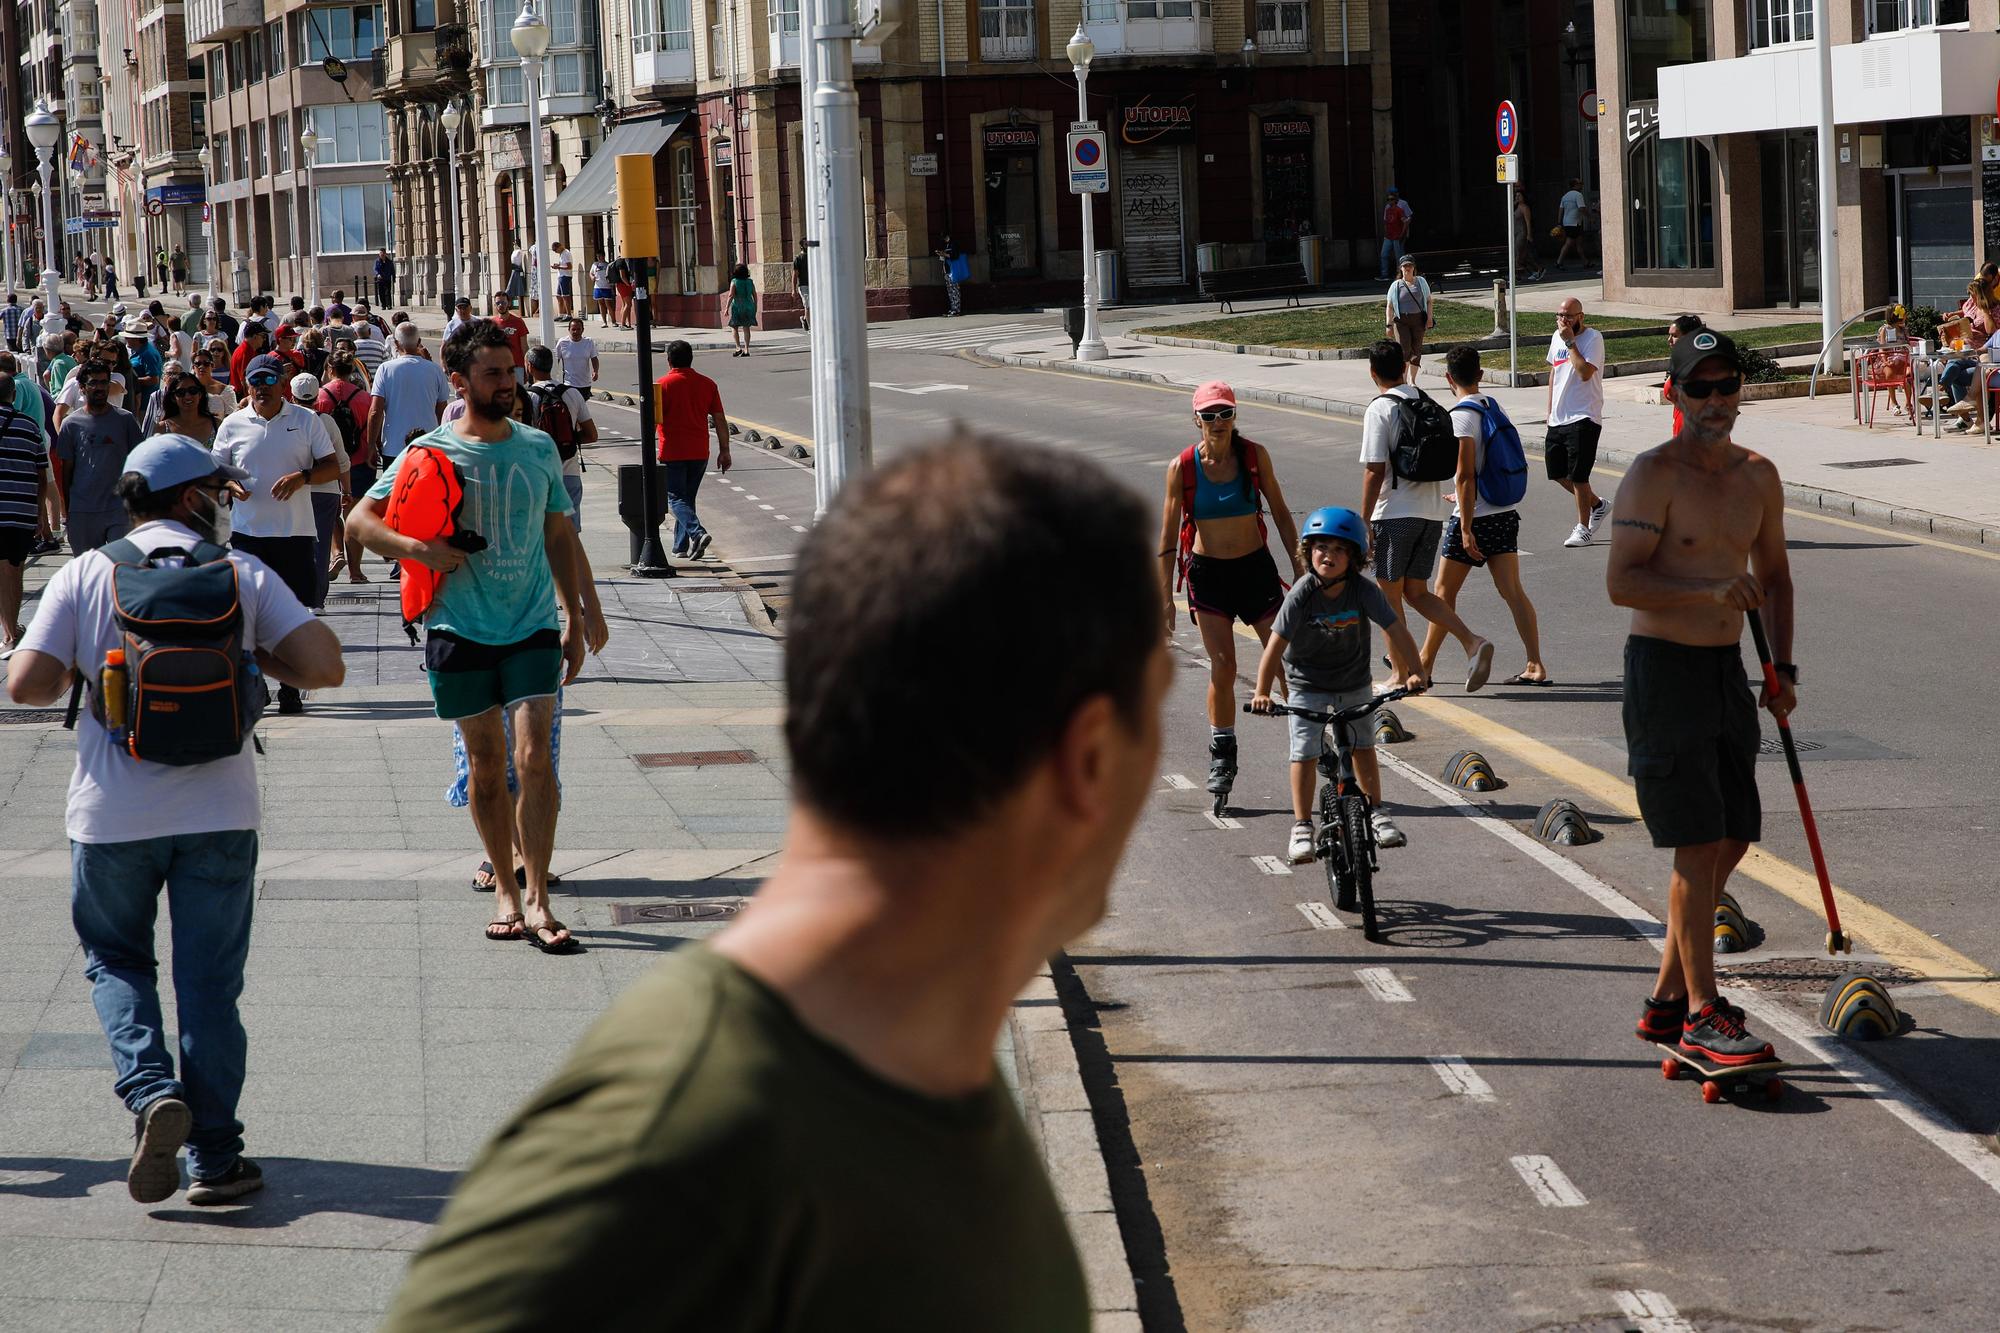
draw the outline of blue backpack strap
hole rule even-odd
[[[122,538],[107,544],[99,549],[115,563],[143,563],[147,556],[131,540]]]
[[[227,549],[208,541],[199,541],[187,555],[190,565],[204,565],[227,559],[229,553]]]

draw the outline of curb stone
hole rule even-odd
[[[1789,481],[1784,486],[1788,501],[1796,506],[1844,515],[1876,526],[1914,531],[1964,545],[2000,548],[2000,526],[1986,526],[1970,520],[1916,509],[1894,507],[1872,499]],[[981,349],[976,355],[994,363],[1088,377],[1092,376],[1190,389],[1194,388],[1167,374],[1056,359],[1007,354]],[[1365,415],[1366,405],[1314,395],[1249,388],[1236,390],[1240,399],[1305,409],[1356,421]],[[1636,452],[1600,446],[1599,459],[1620,466],[1631,464],[1638,456]],[[1528,452],[1539,455],[1539,450],[1524,439]],[[1517,425],[1538,424],[1530,420]]]
[[[1140,1333],[1136,1288],[1112,1198],[1103,1152],[1069,1032],[1047,963],[1010,1009],[1009,1030],[1023,1115],[1041,1154],[1086,1273],[1096,1333]]]

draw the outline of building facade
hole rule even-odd
[[[481,249],[477,212],[482,195],[477,124],[472,95],[472,55],[467,22],[470,0],[387,0],[381,90],[390,138],[388,174],[394,191],[399,300],[404,305],[449,308],[456,293],[466,289]],[[446,106],[455,104],[464,120],[456,135],[456,160],[442,120]],[[457,172],[457,212],[453,211],[450,172]]]
[[[1739,309],[1820,305],[1819,220],[1823,203],[1835,209],[1840,285],[1833,302],[1844,317],[1895,301],[1955,310],[1981,261],[2000,254],[2000,136],[1995,135],[1994,70],[2000,67],[2000,0],[1836,0],[1827,6],[1833,54],[1836,198],[1822,201],[1818,175],[1818,77],[1813,40],[1814,6],[1806,0],[1596,0],[1606,133],[1601,144],[1606,297],[1676,308]]]

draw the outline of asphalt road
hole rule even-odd
[[[1282,855],[1288,827],[1280,724],[1245,718],[1236,828],[1214,827],[1199,787],[1206,765],[1198,643],[1183,625],[1160,795],[1133,841],[1108,920],[1070,952],[1066,999],[1096,1103],[1149,1328],[1987,1328],[2000,1290],[1990,1258],[2000,1237],[2000,1047],[2000,923],[1989,909],[1993,813],[1987,744],[2000,730],[2000,697],[1985,683],[2000,644],[1990,609],[2000,578],[1991,555],[1797,513],[1787,516],[1799,593],[1800,733],[1825,846],[1863,946],[1916,966],[1918,981],[1897,993],[1916,1030],[1874,1047],[1808,1047],[1810,1012],[1830,975],[1805,843],[1781,758],[1761,766],[1769,861],[1731,887],[1769,936],[1763,949],[1732,959],[1732,988],[1778,1013],[1761,1024],[1802,1067],[1777,1107],[1706,1106],[1691,1084],[1668,1085],[1630,1029],[1657,962],[1646,916],[1664,917],[1667,862],[1631,818],[1618,710],[1624,621],[1603,595],[1604,545],[1567,551],[1568,497],[1537,483],[1523,507],[1524,578],[1537,605],[1553,688],[1461,691],[1448,645],[1434,696],[1401,711],[1415,738],[1388,751],[1419,775],[1436,775],[1453,751],[1480,748],[1510,785],[1466,812],[1397,767],[1387,780],[1412,846],[1383,854],[1384,943],[1316,925],[1300,905],[1329,900],[1316,867],[1269,874],[1252,858]],[[936,437],[954,422],[1073,449],[1155,496],[1165,461],[1191,438],[1184,394],[1009,368],[899,344],[870,353],[878,457]],[[705,484],[703,511],[723,556],[749,570],[781,575],[812,514],[811,472],[741,443],[733,473]],[[1357,502],[1361,478],[1352,423],[1249,404],[1241,426],[1271,450],[1292,509]],[[736,419],[803,435],[811,421],[803,350],[762,350],[747,360],[703,354]],[[1556,795],[1579,799],[1605,841],[1540,857],[1508,837]],[[1505,608],[1476,574],[1460,610],[1499,643],[1496,683],[1522,665]],[[607,358],[607,381],[635,379],[629,358]],[[635,430],[635,415],[609,409],[606,426]],[[970,321],[928,328],[956,341]]]

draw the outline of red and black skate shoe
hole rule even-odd
[[[1640,1040],[1660,1044],[1676,1043],[1681,1038],[1687,1016],[1687,1000],[1685,996],[1667,1000],[1647,997],[1635,1033]]]
[[[1724,1067],[1759,1063],[1776,1059],[1775,1051],[1769,1043],[1754,1037],[1747,1029],[1744,1012],[1719,996],[1699,1010],[1688,1014],[1678,1048],[1688,1056],[1711,1065]]]

